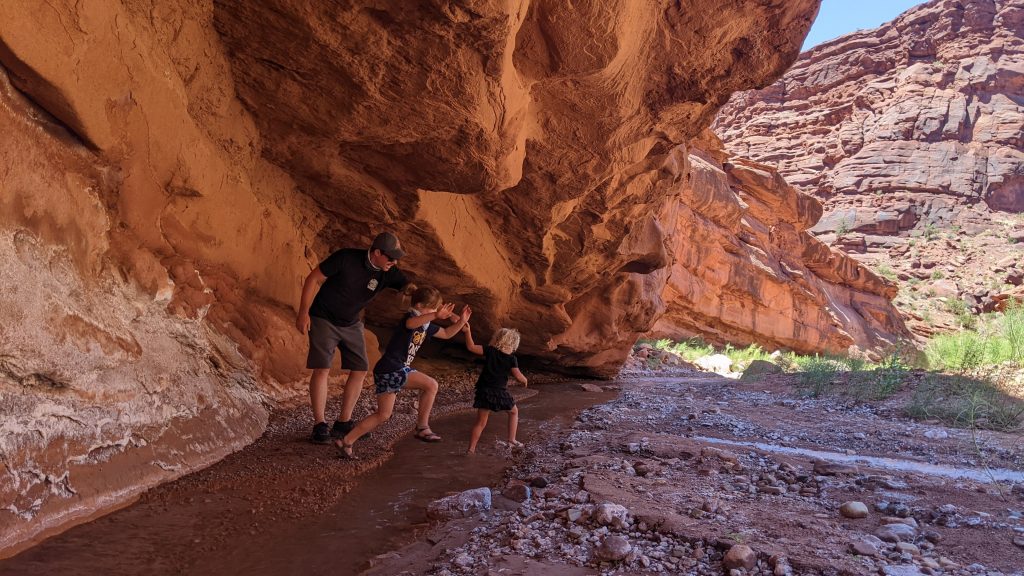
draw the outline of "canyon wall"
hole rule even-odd
[[[1024,299],[1020,286],[1024,265],[1024,113],[1024,0],[936,0],[920,5],[879,28],[846,35],[805,52],[782,78],[765,89],[735,94],[713,126],[731,153],[776,167],[790,184],[824,201],[825,215],[811,232],[905,284],[897,304],[917,321],[914,328],[924,336],[949,325],[948,305],[931,302],[934,298],[962,300],[977,312],[991,310],[1015,290]]]
[[[808,232],[823,214],[820,202],[794,189],[771,167],[728,155],[714,136],[707,134],[676,150],[669,168],[683,176],[671,190],[660,220],[669,223],[672,253],[665,292],[666,313],[656,321],[650,335],[680,340],[694,335],[712,343],[740,345],[757,344],[768,350],[785,349],[803,353],[885,352],[909,336],[901,318],[889,302],[896,295],[896,285],[868,270],[851,257],[822,243]]]
[[[755,225],[750,219],[782,202],[794,209],[787,238],[815,263],[837,258],[824,247],[807,245],[799,232],[813,221],[814,206],[776,182],[763,168],[739,162],[694,170],[689,148],[732,92],[771,83],[792,62],[817,8],[818,0],[742,1],[712,8],[697,2],[449,2],[440,0],[344,3],[199,1],[37,2],[0,4],[0,280],[0,451],[5,465],[0,482],[0,553],[125,501],[147,487],[204,466],[251,440],[265,427],[269,405],[305,396],[305,340],[292,327],[301,281],[332,249],[365,245],[382,228],[398,232],[408,253],[401,265],[419,284],[436,284],[449,299],[474,305],[478,333],[513,325],[525,335],[520,352],[535,364],[600,376],[614,375],[635,339],[666,312],[666,281],[679,293],[696,290],[678,270],[712,269],[697,259],[703,241],[719,243],[710,253],[745,248],[744,234],[758,236],[758,249],[772,251],[774,217]],[[762,203],[725,199],[715,232],[678,241],[683,214],[701,195],[720,193],[725,172]],[[859,327],[870,318],[851,318],[846,337],[828,334],[835,320],[813,308],[792,307],[816,315],[778,338],[827,348],[871,343],[875,333]],[[854,292],[867,288],[861,272],[838,261],[785,274],[817,274]],[[395,296],[378,301],[367,317],[373,325],[402,305]],[[727,322],[747,335],[772,330],[754,316]],[[715,331],[715,305],[700,304],[702,318],[686,328]],[[740,279],[761,260],[730,259],[731,277]],[[707,291],[726,285],[740,301],[752,281],[707,283]]]

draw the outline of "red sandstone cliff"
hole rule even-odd
[[[675,151],[669,169],[683,174],[660,218],[669,225],[672,253],[665,293],[666,312],[656,323],[651,335],[680,339],[697,335],[713,343],[741,345],[756,343],[767,349],[783,348],[806,353],[847,353],[853,347],[880,351],[897,344],[900,337],[907,336],[902,319],[889,303],[896,292],[896,285],[880,277],[841,252],[828,247],[806,231],[822,217],[821,203],[789,186],[772,168],[743,159],[728,157],[715,137],[709,135]]]
[[[814,206],[759,169],[738,161],[725,169],[743,192],[738,198],[722,194],[722,166],[696,169],[687,148],[733,91],[770,83],[791,62],[817,8],[817,0],[768,5],[750,0],[712,9],[698,3],[594,2],[451,3],[434,1],[357,3],[204,1],[79,3],[61,0],[0,8],[0,282],[0,408],[2,457],[0,549],[128,499],[140,490],[221,457],[259,434],[266,421],[265,403],[303,396],[305,342],[291,326],[301,280],[330,249],[367,243],[381,227],[398,231],[410,255],[402,264],[417,281],[437,284],[448,297],[474,305],[479,332],[507,324],[524,330],[522,352],[538,361],[600,375],[614,374],[633,342],[666,310],[661,295],[671,275],[675,291],[688,289],[681,269],[742,280],[720,283],[742,307],[758,274],[757,251],[801,250],[788,275],[796,286],[807,273],[877,295],[877,286],[822,246],[806,243],[800,232],[813,221]],[[852,339],[830,333],[836,323],[819,309],[791,307],[795,314],[811,310],[784,338],[832,348]],[[729,318],[717,329],[715,307],[700,304],[701,321],[690,329],[758,335],[763,315]],[[715,230],[680,243],[689,210],[716,221]],[[882,325],[866,316],[851,319],[853,341],[871,344],[861,324]],[[745,253],[712,264],[691,254]],[[791,227],[774,237],[770,226]]]
[[[806,52],[782,78],[766,89],[736,94],[717,118],[715,128],[731,153],[774,166],[794,186],[823,200],[826,214],[813,231],[826,241],[835,241],[855,256],[906,282],[899,304],[925,321],[945,308],[927,303],[930,297],[961,298],[977,309],[989,309],[1012,284],[1020,285],[1024,263],[1024,179],[1024,0],[936,0],[915,8],[879,28],[847,35]]]

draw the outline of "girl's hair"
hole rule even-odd
[[[423,286],[418,288],[413,293],[411,297],[411,302],[412,306],[434,307],[435,308],[443,302],[439,291],[431,286]]]
[[[491,340],[490,345],[506,354],[511,354],[516,351],[520,343],[520,334],[516,329],[508,328],[500,328],[494,335]]]

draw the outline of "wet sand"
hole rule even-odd
[[[474,458],[464,454],[474,416],[468,409],[465,378],[460,384],[443,387],[440,411],[455,413],[431,419],[434,430],[445,438],[442,443],[428,444],[412,439],[413,411],[410,394],[400,400],[396,416],[369,439],[358,443],[359,462],[340,461],[333,447],[308,443],[308,408],[277,412],[266,434],[253,445],[210,468],[147,492],[137,503],[109,515],[71,529],[0,563],[0,576],[22,576],[62,574],[91,575],[233,574],[262,575],[297,574],[353,574],[367,567],[371,557],[405,545],[426,527],[425,504],[450,493],[500,482],[504,470],[515,462],[494,440],[504,437],[506,417],[499,414],[492,418]],[[613,393],[583,392],[573,383],[554,383],[515,390],[521,399],[520,440],[530,443],[569,427],[578,410],[614,397]]]

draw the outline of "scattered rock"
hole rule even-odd
[[[604,503],[597,506],[593,513],[593,518],[596,523],[603,526],[612,525],[618,527],[629,526],[628,515],[628,510],[624,507],[620,505],[611,503]]]
[[[882,574],[886,576],[923,576],[923,574],[917,566],[913,565],[887,565],[882,567]]]
[[[632,547],[627,538],[616,534],[607,536],[603,539],[595,551],[596,557],[602,560],[609,561],[618,561],[623,559],[632,551]]]
[[[723,566],[727,569],[739,569],[750,570],[756,565],[757,557],[755,552],[748,546],[742,544],[732,545],[723,559]]]
[[[447,520],[466,517],[482,511],[490,510],[492,503],[492,496],[489,488],[476,488],[437,500],[429,504],[427,508],[427,514],[428,518],[440,520]]]
[[[524,483],[517,481],[513,481],[508,484],[501,494],[506,498],[507,498],[516,502],[525,502],[531,498],[531,488]]]
[[[883,541],[893,543],[902,541],[907,542],[912,542],[917,535],[917,531],[913,527],[900,523],[887,524],[880,527],[875,531],[874,535]]]
[[[753,360],[747,367],[742,374],[740,378],[741,381],[748,381],[758,379],[766,375],[783,373],[783,368],[774,363],[763,360]]]
[[[814,473],[818,475],[827,476],[845,475],[857,473],[858,470],[856,466],[839,463],[828,462],[819,460],[814,463]]]
[[[847,518],[855,519],[866,518],[869,514],[869,509],[865,503],[857,501],[849,501],[842,504],[839,510],[841,515]]]
[[[577,385],[581,391],[588,392],[604,392],[604,388],[598,385],[590,383],[581,383]]]
[[[849,543],[851,552],[862,556],[875,557],[879,556],[879,550],[874,544],[865,540],[855,540]]]
[[[731,367],[733,362],[729,357],[723,354],[714,354],[716,355],[706,356],[696,359],[695,364],[701,369],[723,375],[732,375]]]

